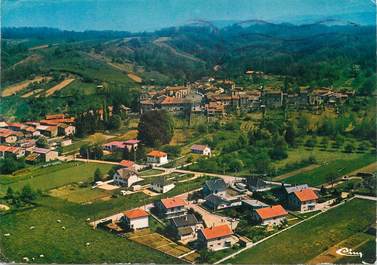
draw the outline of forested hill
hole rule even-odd
[[[90,68],[92,64],[104,63],[116,65],[118,70],[125,69],[141,76],[144,82],[171,83],[181,83],[185,81],[192,81],[204,76],[213,75],[224,78],[235,78],[250,68],[272,74],[287,75],[299,84],[308,84],[326,86],[340,86],[352,73],[356,66],[366,78],[371,76],[376,68],[375,61],[376,40],[375,39],[375,26],[362,26],[349,22],[335,24],[331,21],[305,25],[275,24],[259,21],[249,21],[221,28],[217,28],[210,24],[169,28],[150,33],[136,33],[109,31],[98,31],[76,32],[44,28],[2,28],[2,77],[4,83],[11,83],[23,80],[30,75],[54,69],[70,71],[70,60],[77,64]],[[76,74],[85,75],[85,71],[71,70]],[[32,49],[39,46],[48,45],[43,49]],[[38,59],[26,61],[31,56]]]

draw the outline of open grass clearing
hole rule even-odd
[[[363,230],[376,221],[375,208],[375,201],[370,201],[357,199],[353,199],[338,207],[313,218],[282,233],[241,253],[234,258],[226,262],[241,264],[282,264],[305,263],[322,253],[330,247]]]
[[[105,174],[113,165],[93,163],[70,162],[55,166],[52,166],[44,168],[37,168],[19,176],[2,176],[2,185],[0,185],[0,193],[5,194],[8,187],[12,187],[15,190],[21,190],[24,185],[29,184],[34,189],[40,189],[45,191],[65,185],[71,183],[93,181],[94,172],[98,167]]]
[[[7,214],[1,217],[0,228],[0,236],[1,234],[0,246],[2,250],[2,254],[6,257],[8,261],[22,262],[22,257],[28,257],[31,261],[34,256],[35,259],[32,263],[105,263],[122,263],[126,262],[139,263],[168,263],[173,264],[181,262],[176,259],[147,247],[98,229],[94,230],[82,220],[58,210],[54,210],[44,207],[39,207],[34,209],[15,213]],[[2,237],[6,233],[10,233],[9,237]],[[61,224],[56,221],[61,219]],[[34,225],[34,229],[29,228]],[[41,253],[44,257],[40,257]]]
[[[331,174],[336,174],[339,176],[345,175],[358,169],[366,166],[376,161],[373,155],[366,154],[368,155],[359,155],[359,157],[352,159],[342,159],[334,160],[326,164],[319,167],[308,172],[302,173],[286,178],[284,182],[292,184],[299,184],[306,183],[311,186],[319,186],[328,182],[327,177]]]
[[[108,193],[101,189],[93,189],[90,187],[79,187],[79,185],[75,184],[71,184],[50,190],[49,193],[51,196],[61,198],[61,199],[76,203],[86,203],[91,202],[111,196],[111,193]]]

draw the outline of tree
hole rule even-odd
[[[8,157],[0,161],[0,172],[3,174],[10,174],[16,171],[25,167],[25,165],[24,160],[16,160],[16,159],[12,157]]]
[[[22,188],[22,190],[20,196],[21,200],[25,202],[30,202],[36,199],[37,195],[37,193],[33,191],[30,185],[28,184]]]
[[[107,125],[108,129],[112,130],[113,129],[119,129],[121,126],[121,117],[119,115],[115,114],[111,116],[109,120]]]
[[[46,137],[42,136],[38,138],[36,142],[36,146],[40,148],[47,148],[49,147],[48,142]]]
[[[254,165],[255,171],[256,173],[265,174],[268,172],[271,166],[271,160],[269,156],[266,151],[261,151],[256,155]]]
[[[98,168],[97,167],[94,173],[94,182],[101,181],[103,177],[103,175],[100,169]]]
[[[297,134],[295,125],[291,122],[289,122],[287,127],[286,130],[284,137],[285,137],[285,141],[290,145],[295,147],[296,141],[295,141]]]
[[[229,164],[229,168],[234,172],[240,172],[244,166],[244,162],[243,164],[242,160],[238,159],[236,159],[232,160]]]
[[[145,145],[153,147],[157,147],[162,144],[168,144],[172,138],[174,131],[174,126],[173,121],[169,114],[165,111],[149,111],[143,114],[142,113],[140,120],[138,128],[138,139],[142,141]]]
[[[348,143],[345,147],[345,149],[344,149],[346,153],[352,153],[354,150],[354,145],[352,143]]]
[[[12,188],[10,187],[8,187],[6,194],[5,199],[10,200],[14,198],[14,192]]]
[[[279,160],[284,159],[288,157],[288,147],[286,143],[282,137],[279,137],[270,153],[271,158],[274,159]]]

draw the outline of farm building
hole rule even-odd
[[[60,123],[59,125],[58,123],[58,135],[65,136],[70,136],[74,135],[76,131],[76,127],[72,125],[69,125],[64,123]]]
[[[132,209],[134,210],[130,210],[123,212],[124,216],[120,220],[128,230],[136,230],[146,228],[150,227],[149,226],[149,213],[142,209]]]
[[[58,157],[58,152],[49,149],[41,148],[34,148],[33,153],[37,154],[40,158],[41,161],[46,162],[52,161],[57,159]]]
[[[191,152],[196,154],[200,154],[206,156],[211,156],[211,150],[208,146],[204,145],[198,145],[196,144],[191,147]]]
[[[0,143],[15,143],[17,140],[17,136],[16,132],[10,131],[12,130],[4,129],[0,129]]]
[[[253,220],[263,225],[279,225],[283,223],[286,219],[287,214],[289,213],[280,205],[276,205],[272,206],[258,209],[252,212],[252,217],[251,215],[252,220]]]
[[[198,234],[198,242],[200,246],[205,247],[209,250],[212,251],[216,251],[231,247],[237,242],[233,236],[233,232],[230,227],[226,224],[225,225],[221,225],[203,229],[200,230]]]

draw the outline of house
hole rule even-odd
[[[0,158],[3,158],[12,157],[16,159],[18,159],[25,156],[25,150],[21,148],[17,147],[10,146],[0,145]]]
[[[113,141],[102,145],[102,148],[105,150],[112,152],[119,151],[124,151],[127,147],[128,151],[129,151],[133,150],[136,151],[137,147],[140,142],[139,140],[129,140],[125,141]]]
[[[199,230],[198,235],[198,244],[201,246],[206,248],[211,251],[216,251],[231,247],[235,243],[235,239],[233,237],[233,232],[231,228],[226,224],[222,225],[221,225],[203,229]]]
[[[47,120],[64,119],[65,117],[65,115],[63,114],[53,114],[49,115],[46,115],[45,118]]]
[[[159,215],[167,219],[171,219],[172,218],[181,216],[186,215],[187,211],[186,206],[186,202],[184,199],[177,197],[173,197],[175,198],[170,198],[162,199],[158,201],[155,202],[155,205],[159,213]]]
[[[202,192],[204,196],[209,196],[207,195],[213,194],[221,196],[225,196],[227,187],[227,185],[223,179],[217,178],[219,179],[214,179],[208,180],[206,181],[203,187]]]
[[[149,226],[149,214],[145,210],[138,208],[140,209],[134,209],[123,212],[123,216],[120,221],[129,230],[136,230],[146,228],[150,227]]]
[[[264,180],[259,176],[248,176],[246,180],[248,189],[253,192],[259,192],[268,190],[272,187],[268,184],[267,184],[265,180]]]
[[[310,187],[306,184],[302,184],[300,185],[288,186],[284,186],[283,189],[283,193],[282,191],[283,198],[280,198],[287,200],[290,194],[296,191],[298,191],[309,188]]]
[[[161,151],[153,150],[147,154],[147,163],[153,165],[162,165],[168,163],[167,154],[167,153]]]
[[[242,202],[240,198],[227,196],[223,196],[214,194],[211,194],[207,196],[206,195],[204,205],[211,210],[215,211],[231,207],[235,207],[243,205],[242,204]]]
[[[196,144],[191,147],[191,152],[196,154],[200,154],[206,156],[211,156],[211,149],[206,145],[200,145]]]
[[[0,129],[0,143],[14,143],[16,142],[18,138],[17,137],[17,133],[7,129]]]
[[[127,160],[123,160],[118,164],[122,167],[133,170],[135,169],[134,166],[135,168],[135,163],[133,161]]]
[[[117,170],[113,177],[114,183],[121,186],[131,187],[133,184],[143,180],[144,179],[140,178],[137,172],[133,170],[125,168],[121,168]]]
[[[14,131],[22,131],[23,129],[24,127],[25,129],[26,125],[18,123],[8,123],[8,129]]]
[[[283,92],[281,91],[268,90],[263,92],[263,101],[267,108],[277,108],[282,107],[283,103]]]
[[[275,206],[266,207],[254,210],[251,217],[252,219],[253,220],[263,225],[279,225],[286,221],[286,216],[287,218],[288,212],[280,205],[273,205]]]
[[[175,187],[175,185],[171,180],[167,180],[166,177],[162,176],[157,178],[152,182],[151,187],[152,190],[159,193],[165,193],[171,190]]]
[[[181,86],[177,86],[171,87],[169,86],[165,88],[167,96],[171,96],[177,98],[183,98],[189,94],[190,90],[190,88],[189,87]]]
[[[32,126],[28,126],[26,127],[21,131],[23,132],[25,137],[31,138],[40,136],[40,132],[36,130],[36,128]]]
[[[288,199],[288,205],[293,209],[298,210],[301,212],[303,212],[315,210],[318,198],[317,194],[311,189],[309,188],[305,188],[307,189],[298,190],[293,192],[289,194]]]
[[[58,152],[57,152],[53,150],[42,148],[34,148],[33,153],[34,153],[38,154],[43,162],[47,162],[55,160],[58,158]]]
[[[203,224],[197,220],[197,218],[192,214],[188,214],[184,216],[177,217],[170,219],[170,224],[173,233],[177,239],[186,243],[196,240],[197,236],[197,231],[203,228]]]
[[[58,135],[63,136],[72,136],[74,135],[76,131],[76,127],[72,125],[70,125],[63,123],[59,123],[57,127],[58,127]]]
[[[53,126],[41,125],[36,128],[37,132],[38,131],[43,135],[50,138],[55,137],[57,136],[58,132],[58,128],[57,126]]]

